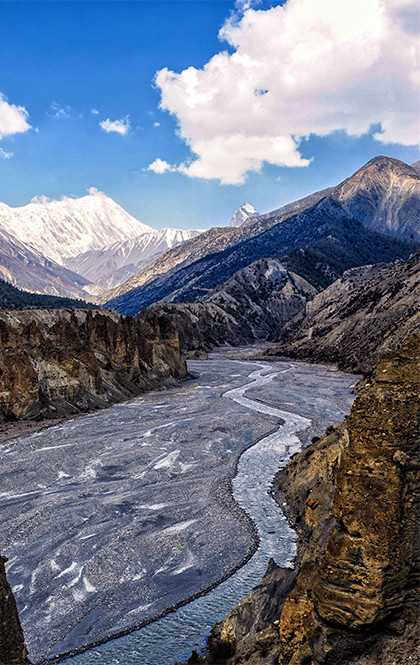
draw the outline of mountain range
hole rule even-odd
[[[103,290],[114,286],[124,281],[141,268],[167,250],[197,235],[199,231],[171,229],[155,230],[137,220],[109,197],[91,188],[88,195],[78,198],[66,197],[58,201],[52,201],[43,196],[37,198],[27,205],[14,208],[0,202],[0,273],[3,279],[24,290],[70,297],[92,299]]]
[[[221,317],[230,321],[229,328],[272,338],[266,317],[244,325],[242,313],[244,297],[256,320],[260,311],[278,300],[278,279],[267,278],[267,261],[272,261],[273,274],[287,275],[292,302],[297,294],[288,277],[304,281],[306,295],[300,306],[352,267],[406,258],[420,242],[420,176],[418,164],[410,166],[396,159],[381,156],[373,159],[340,184],[314,193],[267,213],[258,213],[252,204],[246,203],[236,210],[228,225],[203,232],[167,228],[158,231],[141,223],[105,194],[93,189],[80,199],[67,197],[57,202],[39,196],[28,205],[15,208],[0,203],[0,273],[4,280],[23,290],[98,302],[123,314],[136,314],[152,304],[204,303],[199,309],[217,307]],[[285,302],[287,290],[281,280],[282,313],[295,310]]]
[[[419,208],[420,204],[420,175],[416,169],[396,159],[380,156],[370,161],[349,178],[336,186],[322,190],[266,214],[252,214],[238,226],[213,229],[184,244],[178,249],[168,251],[154,262],[102,297],[106,305],[123,313],[135,313],[157,302],[187,302],[206,299],[213,290],[219,288],[239,270],[262,258],[277,258],[310,282],[317,289],[325,287],[350,267],[403,257],[420,242]]]

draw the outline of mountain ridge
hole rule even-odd
[[[163,299],[175,302],[184,302],[198,300],[228,279],[237,271],[255,261],[264,258],[277,258],[283,261],[288,256],[287,266],[317,288],[323,288],[336,279],[344,270],[365,263],[381,261],[380,250],[387,261],[409,254],[409,248],[404,243],[370,231],[349,216],[340,204],[330,197],[325,197],[312,207],[273,226],[262,233],[215,253],[207,255],[195,262],[154,280],[143,287],[122,295],[118,298],[107,302],[107,306],[121,312],[132,314]],[[298,267],[299,257],[296,253],[306,250],[319,252],[319,257],[312,271],[306,264],[305,271],[313,274],[301,274]],[[344,252],[340,249],[340,242],[346,248]]]
[[[60,200],[46,200],[41,197],[24,206],[12,208],[3,203],[0,207],[0,226],[13,235],[21,242],[34,248],[42,254],[58,263],[65,264],[66,259],[89,249],[96,249],[116,241],[132,238],[143,233],[152,232],[151,228],[141,223],[105,194],[91,189],[87,195],[79,198],[64,197]]]
[[[350,218],[356,218],[371,230],[394,236],[398,239],[414,243],[420,242],[420,175],[415,168],[395,159],[383,156],[379,156],[371,160],[338,185],[321,190],[267,213],[254,215],[239,227],[221,229],[213,242],[206,247],[206,232],[202,237],[202,246],[197,242],[193,245],[187,242],[183,249],[183,257],[170,252],[151,266],[132,277],[125,283],[107,293],[102,302],[112,302],[119,297],[149,283],[156,278],[162,278],[166,272],[168,276],[177,270],[182,270],[199,258],[203,258],[208,254],[224,250],[247,239],[259,236],[270,228],[284,222],[315,205],[325,198],[337,201],[348,213]],[[363,186],[363,177],[367,178],[375,195],[368,196]],[[388,204],[392,212],[385,211]],[[391,196],[388,191],[392,185]]]

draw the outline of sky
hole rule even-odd
[[[386,154],[410,163],[420,159],[420,10],[419,0],[267,0],[101,1],[10,2],[0,1],[0,200],[12,206],[26,204],[34,197],[83,196],[91,186],[105,192],[142,221],[155,227],[205,228],[226,224],[234,209],[249,200],[261,213],[342,180],[375,155]]]

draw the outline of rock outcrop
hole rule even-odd
[[[345,272],[343,276],[316,296],[285,328],[279,329],[281,344],[267,352],[271,354],[280,354],[320,362],[336,362],[341,369],[365,373],[371,370],[375,363],[384,353],[397,349],[403,339],[420,328],[420,252],[406,261],[356,268]]]
[[[277,490],[287,501],[290,517],[300,537],[298,565],[295,571],[269,570],[261,586],[213,631],[206,662],[251,665],[415,665],[420,659],[419,633],[420,573],[420,453],[419,442],[420,420],[419,394],[420,384],[420,336],[410,336],[392,355],[380,361],[373,376],[364,382],[349,416],[344,423],[294,457],[291,464],[277,477]]]
[[[187,351],[206,351],[216,346],[227,344],[232,345],[247,344],[260,340],[272,340],[277,330],[304,308],[306,302],[316,294],[316,289],[303,278],[288,269],[277,259],[263,259],[252,264],[237,273],[220,288],[201,301],[193,303],[165,304],[155,305],[154,311],[163,313],[173,318],[175,326],[179,332],[182,348]]]
[[[14,598],[6,577],[5,568],[6,559],[0,556],[0,665],[29,665],[27,658],[27,652]]]
[[[109,312],[77,310],[25,310],[0,312],[0,417],[6,420],[51,418],[101,408],[137,395],[146,390],[159,387],[166,382],[186,376],[186,366],[181,354],[178,335],[168,317],[147,312],[137,318],[121,317]]]

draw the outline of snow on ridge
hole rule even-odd
[[[104,193],[90,188],[89,194],[79,198],[65,197],[60,200],[50,200],[45,197],[37,197],[28,204],[20,207],[12,207],[0,203],[0,226],[23,243],[32,247],[57,263],[64,264],[68,258],[92,249],[99,249],[114,243],[134,238],[142,234],[155,232],[152,228],[140,222]]]
[[[252,217],[258,214],[256,209],[250,202],[246,202],[238,208],[233,214],[228,224],[233,227],[237,227],[241,226],[245,223]]]

